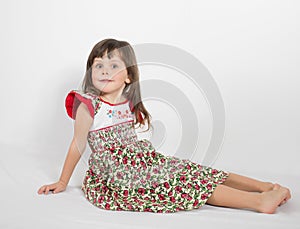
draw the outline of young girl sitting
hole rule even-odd
[[[206,204],[235,208],[248,209],[264,213],[274,213],[278,207],[291,198],[290,191],[286,188],[279,185],[261,181],[216,169],[172,156],[167,156],[156,151],[147,139],[138,140],[135,130],[135,125],[145,125],[150,126],[150,115],[144,106],[140,94],[139,73],[134,51],[128,42],[111,39],[105,39],[95,45],[90,54],[87,63],[86,72],[81,91],[72,90],[66,97],[66,107],[68,115],[75,120],[74,135],[63,168],[59,181],[52,184],[44,185],[38,190],[38,194],[58,193],[65,190],[75,167],[85,149],[87,141],[92,151],[89,160],[89,166],[82,185],[82,189],[86,198],[94,205],[102,209],[115,210],[145,211],[159,213],[169,213],[184,210],[196,209]]]

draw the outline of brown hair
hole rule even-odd
[[[122,94],[129,100],[131,105],[131,110],[134,112],[136,120],[134,124],[145,125],[146,122],[149,130],[150,126],[150,115],[144,106],[141,99],[140,87],[139,78],[139,72],[138,68],[135,54],[133,49],[129,43],[125,41],[120,41],[113,39],[104,39],[96,44],[93,48],[88,58],[86,68],[86,73],[82,85],[82,89],[84,93],[88,92],[97,95],[101,95],[101,91],[99,89],[95,88],[92,82],[92,66],[95,58],[102,58],[105,53],[107,53],[109,59],[112,56],[114,51],[116,51],[125,64],[127,70],[128,78],[130,79],[130,83],[126,84]]]

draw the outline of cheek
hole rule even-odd
[[[125,70],[121,70],[123,71],[120,71],[115,74],[114,73],[113,79],[120,81],[125,81],[125,80],[127,77],[127,71]]]
[[[99,77],[100,73],[99,71],[93,70],[91,73],[91,77],[92,81],[96,81]]]

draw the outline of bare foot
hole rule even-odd
[[[289,192],[289,190],[280,186],[276,186],[275,189],[274,189],[270,191],[261,193],[261,197],[262,197],[260,206],[258,206],[258,211],[263,213],[274,214],[277,208],[284,200],[288,198]]]
[[[259,191],[264,192],[265,192],[273,190],[275,186],[273,183],[269,182],[264,182],[262,186],[261,185],[261,190]]]
[[[291,198],[291,194],[289,189],[285,187],[282,187],[282,186],[278,184],[274,184],[274,186],[273,190],[279,190],[281,188],[286,190],[287,192],[287,197],[278,205],[280,206],[284,204]]]

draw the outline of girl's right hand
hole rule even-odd
[[[55,194],[61,192],[65,190],[67,186],[63,181],[58,181],[58,182],[51,184],[47,185],[43,185],[43,186],[39,188],[38,193],[39,194],[48,194],[50,190],[51,191]]]

